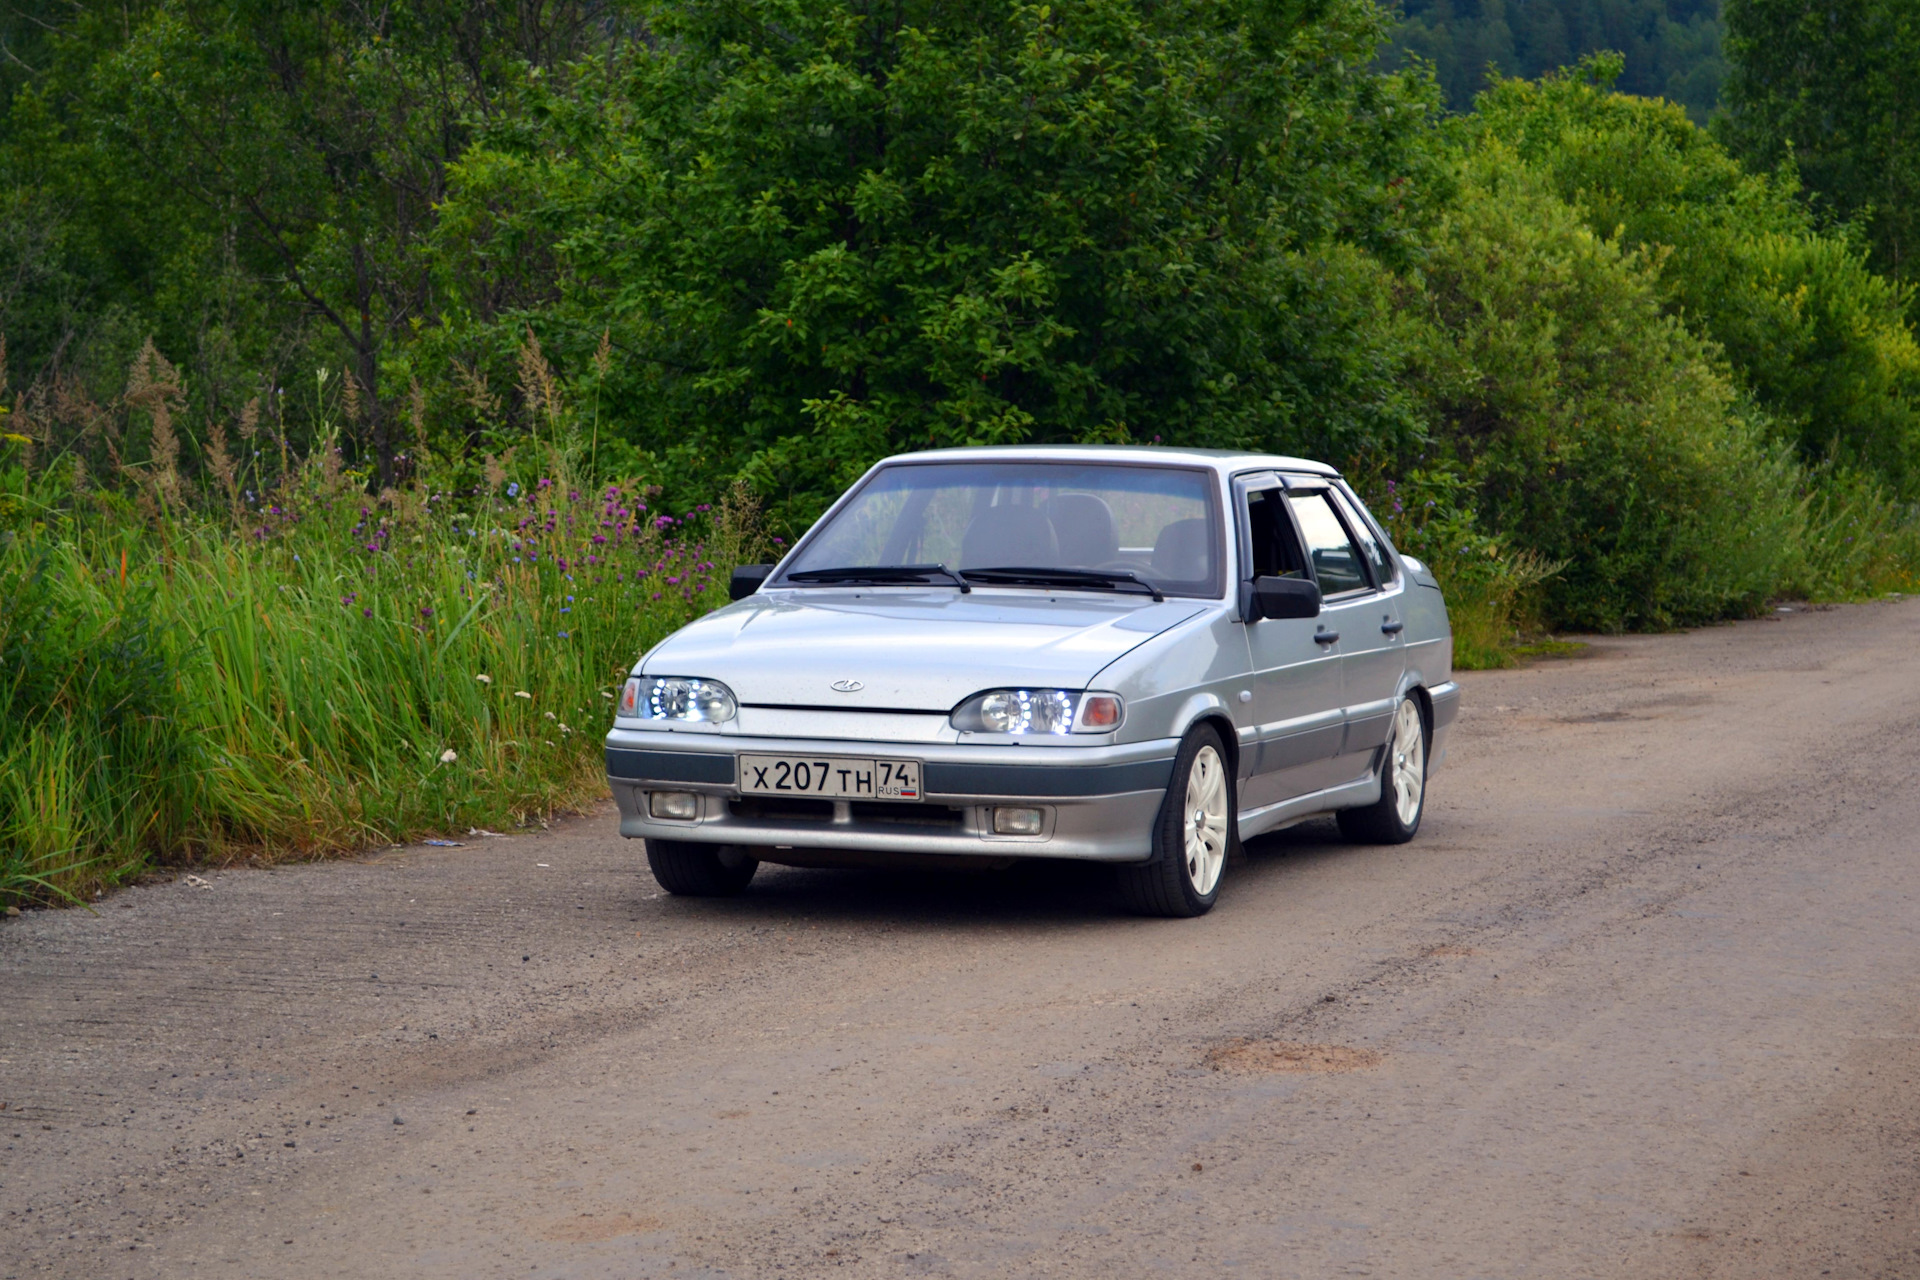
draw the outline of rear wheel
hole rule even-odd
[[[1128,907],[1139,914],[1166,917],[1194,917],[1209,911],[1217,899],[1234,831],[1234,786],[1220,734],[1211,726],[1199,726],[1187,736],[1175,760],[1166,796],[1155,825],[1153,857],[1145,864],[1117,867],[1119,889]]]
[[[651,838],[644,841],[650,867],[657,882],[668,892],[683,896],[715,897],[734,896],[745,890],[760,865],[739,846],[708,844]]]
[[[1353,843],[1394,844],[1409,842],[1417,832],[1423,814],[1427,758],[1425,720],[1417,700],[1409,694],[1397,707],[1381,766],[1381,795],[1373,805],[1340,811],[1336,818],[1343,836]]]

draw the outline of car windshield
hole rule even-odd
[[[784,576],[794,585],[855,580],[857,569],[893,570],[893,581],[949,582],[955,570],[982,585],[1098,590],[1149,590],[1176,595],[1218,596],[1220,575],[1219,520],[1209,472],[1196,468],[1038,461],[907,463],[882,468],[813,534]]]

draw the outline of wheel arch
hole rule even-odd
[[[1239,776],[1240,746],[1238,730],[1224,701],[1211,693],[1190,698],[1181,708],[1174,720],[1175,737],[1182,741],[1200,724],[1210,724],[1221,737],[1230,776],[1237,780]]]
[[[1413,698],[1418,706],[1427,737],[1430,742],[1434,732],[1434,714],[1431,694],[1424,684],[1420,683],[1418,675],[1411,675],[1403,683],[1399,696]]]

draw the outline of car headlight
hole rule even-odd
[[[1066,735],[1074,733],[1106,733],[1118,728],[1123,718],[1124,706],[1118,695],[1055,689],[1001,689],[985,691],[968,699],[952,712],[951,723],[961,731],[1002,733],[1018,735]]]
[[[718,723],[732,720],[737,713],[738,704],[731,690],[719,681],[688,677],[658,676],[654,677],[632,677],[627,680],[617,705],[619,716],[649,720]]]

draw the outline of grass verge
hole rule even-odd
[[[184,515],[139,522],[102,494],[0,541],[0,673],[0,900],[79,900],[157,863],[304,855],[451,831],[523,824],[604,793],[601,737],[618,685],[638,654],[679,626],[725,600],[725,568],[759,553],[754,506],[742,491],[715,506],[673,516],[649,510],[644,491],[617,484],[584,489],[557,475],[494,482],[457,496],[416,487],[367,501],[355,480],[321,463],[304,468],[237,528]]]

